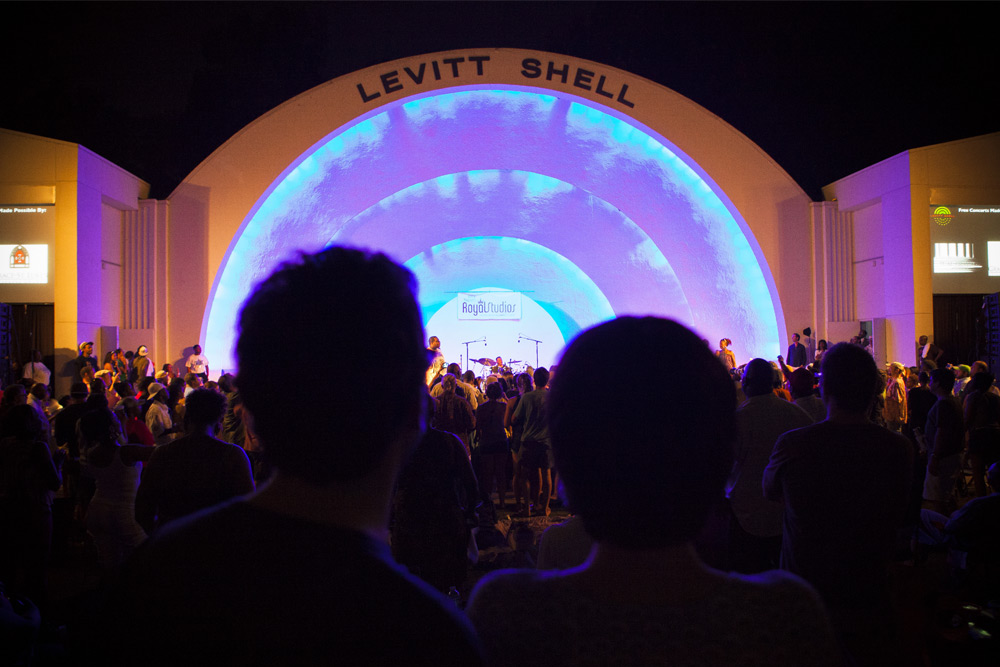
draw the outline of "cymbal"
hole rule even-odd
[[[477,359],[470,359],[470,361],[483,365],[495,365],[495,360],[490,359],[486,358],[481,358]]]
[[[521,363],[523,362],[520,360],[509,360],[507,363],[510,365]]]

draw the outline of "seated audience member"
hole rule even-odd
[[[474,549],[471,527],[477,524],[476,509],[478,498],[477,482],[464,446],[454,434],[432,428],[427,430],[400,472],[392,502],[391,543],[395,560],[438,590],[446,593],[451,587],[460,587],[467,576],[470,548]]]
[[[475,588],[467,611],[483,641],[490,665],[660,664],[709,665],[839,665],[839,654],[822,605],[814,592],[796,576],[776,570],[750,577],[714,571],[699,561],[692,544],[721,495],[732,464],[735,435],[734,389],[725,368],[693,333],[677,323],[661,319],[621,317],[584,332],[571,343],[560,362],[559,381],[553,388],[547,404],[552,447],[567,499],[596,543],[582,566],[564,571],[512,571],[489,574]],[[651,364],[644,373],[622,383],[620,368],[607,362],[625,349]],[[665,383],[661,378],[683,378]]]
[[[392,486],[401,466],[424,430],[427,360],[413,274],[380,254],[335,247],[284,264],[255,288],[241,310],[236,353],[244,411],[274,472],[270,482],[254,495],[169,523],[136,552],[111,591],[101,623],[107,634],[99,640],[114,653],[113,663],[153,665],[400,664],[481,665],[476,637],[455,606],[393,561],[385,540]],[[286,381],[289,368],[308,368],[318,377],[339,379],[325,388],[325,408],[301,418],[302,399],[298,392],[274,390]],[[351,354],[315,355],[316,347],[328,340],[354,340]],[[384,378],[391,373],[395,379],[393,401],[372,400],[384,392]],[[282,340],[283,354],[273,354],[274,340]]]
[[[241,447],[215,439],[214,434],[225,412],[226,402],[222,395],[207,389],[196,389],[187,397],[184,421],[184,436],[157,447],[143,470],[135,504],[135,518],[148,534],[170,521],[253,491],[254,486],[249,460]]]
[[[853,344],[838,344],[829,349],[822,360],[821,392],[829,414],[825,421],[784,434],[778,439],[763,478],[764,496],[784,504],[781,567],[811,582],[824,599],[845,644],[860,664],[895,664],[888,571],[898,528],[902,526],[912,471],[912,447],[904,437],[870,422],[867,416],[883,383],[870,353]]]

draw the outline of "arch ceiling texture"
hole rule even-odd
[[[448,328],[457,293],[478,290],[508,290],[523,293],[525,322],[455,322],[449,361],[461,354],[458,343],[479,331],[497,334],[487,353],[535,357],[526,347],[510,348],[514,332],[545,340],[538,357],[542,365],[554,363],[564,343],[582,329],[618,315],[660,315],[681,321],[707,337],[728,336],[741,341],[743,350],[775,351],[784,325],[774,280],[750,229],[726,195],[698,165],[664,137],[620,111],[563,91],[492,83],[440,89],[397,99],[336,128],[293,161],[258,199],[234,237],[216,276],[203,321],[202,339],[218,358],[233,348],[239,308],[254,285],[295,252],[339,244],[377,249],[404,263],[418,276],[424,323]],[[220,359],[222,366],[233,367],[232,359]]]

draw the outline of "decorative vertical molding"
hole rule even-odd
[[[125,211],[123,219],[123,239],[122,248],[123,258],[122,315],[123,329],[148,329],[153,327],[154,289],[154,257],[153,252],[155,245],[154,235],[156,211],[156,200],[141,200],[137,211]]]
[[[814,250],[814,296],[817,314],[828,322],[849,322],[855,320],[855,304],[853,289],[853,221],[851,212],[840,212],[837,202],[812,203],[810,212],[815,241]]]
[[[846,322],[855,320],[855,310],[853,286],[853,217],[851,212],[840,212],[839,208],[831,211],[827,224],[829,231],[829,248],[830,258],[829,267],[834,297],[830,305],[830,321],[839,322]]]

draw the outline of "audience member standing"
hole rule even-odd
[[[929,372],[942,364],[943,350],[929,340],[925,334],[919,337],[917,344],[917,365],[920,370],[926,370]],[[933,366],[927,369],[923,367],[925,362],[930,362]]]
[[[901,433],[904,425],[907,421],[907,396],[903,378],[905,370],[901,363],[894,362],[889,366],[888,377],[885,392],[885,400],[883,408],[883,416],[887,429],[897,433]]]
[[[536,513],[548,516],[552,483],[551,470],[553,466],[552,452],[545,409],[548,393],[547,386],[549,374],[546,368],[537,368],[533,375],[535,389],[522,395],[512,417],[512,424],[521,430],[521,449],[519,459],[519,474],[527,502],[534,504]],[[524,508],[522,515],[530,515],[530,508]]]
[[[146,538],[146,534],[135,520],[135,497],[143,460],[148,460],[154,449],[141,445],[119,444],[120,428],[117,418],[106,407],[86,412],[80,419],[79,431],[85,444],[83,473],[96,481],[96,491],[88,507],[86,517],[87,530],[94,538],[102,566],[108,570],[119,566]]]
[[[31,350],[31,359],[24,367],[23,378],[32,380],[33,384],[39,384],[49,385],[51,376],[51,371],[42,362],[42,355],[40,351],[36,350]]]
[[[986,496],[986,471],[992,464],[1000,459],[1000,397],[991,392],[994,380],[993,374],[987,371],[980,371],[973,375],[969,384],[971,388],[965,399],[963,408],[965,424],[968,432],[968,445],[975,492],[977,496]]]
[[[462,443],[452,434],[432,428],[427,430],[401,470],[393,497],[391,528],[392,553],[396,561],[439,591],[446,592],[452,587],[460,587],[467,577],[470,551],[479,556],[471,530],[476,523],[476,508],[479,496],[476,478]]]
[[[170,440],[174,431],[174,425],[167,405],[168,393],[165,387],[161,383],[154,382],[148,385],[149,397],[146,402],[145,409],[145,422],[155,440],[156,444],[162,444]]]
[[[476,431],[478,435],[480,470],[478,477],[485,502],[491,502],[491,492],[495,485],[498,493],[499,508],[504,510],[507,487],[507,461],[510,455],[509,443],[504,426],[506,403],[502,401],[503,391],[498,383],[492,383],[486,387],[487,401],[479,406],[476,413]]]
[[[519,570],[493,573],[480,580],[467,607],[493,665],[756,665],[840,665],[838,648],[817,595],[796,576],[780,571],[748,578],[712,570],[699,560],[692,544],[720,496],[733,459],[735,391],[728,374],[700,339],[679,324],[661,319],[621,317],[582,333],[570,344],[559,365],[559,377],[548,403],[554,457],[569,500],[596,544],[584,564],[568,571],[544,572]],[[625,350],[649,362],[644,372],[623,383],[620,369],[607,361]],[[662,382],[664,377],[678,377],[684,381]]]
[[[761,489],[762,476],[777,439],[785,432],[813,424],[812,418],[798,406],[773,394],[774,371],[769,363],[762,359],[753,359],[745,368],[742,384],[747,400],[736,411],[737,436],[734,466],[726,489],[731,509],[729,556],[730,566],[738,572],[747,573],[759,572],[777,567],[781,544],[782,522],[782,504],[764,498]]]
[[[44,609],[46,601],[46,574],[52,535],[52,501],[62,481],[58,470],[63,453],[57,453],[54,461],[44,437],[41,421],[34,409],[26,405],[14,406],[6,417],[7,435],[0,440],[0,582],[5,583],[7,596],[25,596]]]
[[[462,441],[468,456],[470,453],[470,434],[475,425],[474,413],[470,403],[456,393],[457,380],[453,374],[449,373],[444,375],[439,385],[442,391],[436,401],[433,423],[434,428],[454,434]]]
[[[806,365],[806,347],[800,343],[800,335],[793,332],[786,356],[786,363],[790,366],[796,368]]]
[[[80,343],[78,356],[75,361],[77,373],[76,379],[83,379],[85,369],[89,367],[92,373],[96,373],[101,368],[96,357],[94,355],[94,343],[90,341]]]
[[[826,419],[826,409],[820,397],[816,395],[815,386],[815,378],[812,372],[804,368],[799,368],[792,372],[788,381],[793,402],[807,413],[815,424]]]
[[[513,395],[508,394],[508,399],[504,419],[504,425],[511,433],[512,486],[514,495],[515,511],[519,513],[524,512],[527,508],[521,476],[519,469],[519,464],[521,453],[521,425],[513,424],[513,415],[523,395],[533,390],[533,381],[531,375],[524,373],[519,373],[512,385]]]
[[[405,664],[415,661],[438,665],[478,665],[482,662],[474,634],[456,607],[394,562],[385,539],[393,481],[424,429],[427,361],[413,275],[383,255],[335,247],[285,264],[257,286],[241,310],[236,355],[240,372],[238,382],[246,415],[275,471],[270,482],[254,495],[170,523],[136,552],[111,592],[101,622],[112,663],[154,665],[205,664],[247,667],[280,664]],[[324,407],[301,419],[302,399],[298,392],[274,390],[287,380],[289,369],[309,369],[315,377],[327,378]],[[324,340],[352,340],[350,354],[315,355]],[[393,401],[378,401],[389,373],[395,378]],[[282,354],[273,354],[274,340],[282,341]]]
[[[924,431],[928,450],[927,471],[924,484],[923,498],[932,505],[931,509],[947,515],[953,508],[952,494],[957,476],[962,464],[962,456],[965,444],[965,429],[961,406],[952,392],[955,380],[955,373],[949,368],[939,368],[930,373],[930,389],[937,399],[929,412]]]
[[[209,362],[206,356],[202,352],[202,347],[198,344],[193,345],[193,353],[188,358],[186,362],[187,372],[201,377],[203,382],[207,382],[209,373]]]
[[[155,374],[155,367],[148,355],[148,348],[144,345],[140,345],[137,350],[133,362],[134,373],[136,377],[135,381],[145,377],[153,377]]]
[[[254,485],[249,459],[242,448],[215,438],[214,434],[225,412],[226,398],[220,394],[207,389],[197,389],[187,397],[184,419],[184,436],[156,448],[143,472],[135,503],[135,518],[149,535],[170,521],[253,491]]]
[[[765,497],[784,505],[781,567],[803,577],[819,591],[831,612],[843,640],[860,665],[898,664],[893,639],[888,568],[898,528],[902,525],[911,475],[912,449],[907,439],[869,422],[868,413],[881,386],[879,372],[871,356],[859,346],[843,343],[834,346],[823,356],[821,390],[829,415],[824,422],[784,434],[778,441],[762,479]]]

